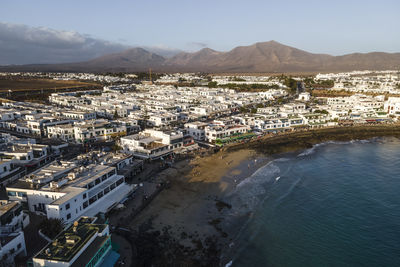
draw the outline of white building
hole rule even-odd
[[[161,157],[171,153],[178,148],[183,146],[183,132],[167,131],[162,131],[147,129],[138,134],[122,137],[120,142],[124,152],[126,153],[130,153],[137,157],[142,158],[149,158],[153,159]]]
[[[400,97],[389,97],[387,101],[385,102],[384,107],[384,111],[385,111],[391,115],[400,116]]]
[[[9,199],[26,202],[30,211],[45,215],[49,218],[55,218],[60,219],[67,223],[71,222],[83,214],[91,216],[96,214],[100,211],[105,211],[123,198],[132,190],[132,186],[126,184],[124,176],[117,174],[117,168],[110,166],[92,163],[84,167],[82,166],[78,168],[73,164],[68,162],[61,162],[52,164],[32,175],[28,175],[25,179],[21,179],[6,188]]]
[[[304,92],[300,93],[297,100],[302,101],[310,101],[311,97],[310,93],[308,92]]]
[[[14,261],[15,257],[22,256],[26,256],[26,250],[24,234],[25,233],[21,230],[29,224],[29,216],[22,211],[22,207],[20,203],[15,201],[11,202],[5,201],[1,201],[0,204],[0,266],[14,266]]]
[[[59,125],[51,126],[47,127],[47,136],[50,138],[54,138],[61,139],[67,142],[75,140],[74,126],[71,124],[61,124],[63,125]]]
[[[176,114],[164,112],[163,113],[159,112],[161,113],[155,113],[150,115],[148,121],[150,124],[157,127],[171,125],[169,124],[174,123],[178,121],[178,115]]]
[[[121,136],[126,135],[127,131],[125,126],[112,123],[106,120],[96,120],[92,121],[85,121],[74,124],[74,138],[76,142],[81,143],[89,141],[102,140],[109,140],[113,137]]]
[[[15,119],[14,113],[13,110],[0,108],[0,121],[11,121]]]
[[[75,111],[63,111],[62,114],[64,117],[76,120],[92,120],[96,119],[96,112]]]
[[[210,142],[214,142],[218,139],[229,137],[233,135],[237,135],[246,133],[250,131],[250,127],[246,125],[215,125],[213,126],[209,126],[205,127],[205,131],[206,141]]]
[[[0,188],[3,187],[9,183],[21,177],[25,174],[25,168],[22,167],[15,164],[19,161],[12,159],[8,158],[4,158],[0,156]]]
[[[110,258],[118,259],[119,254],[112,250],[111,241],[111,237],[108,224],[104,224],[96,223],[97,218],[89,217],[81,217],[80,219],[63,231],[51,242],[33,257],[33,267],[58,267],[79,266],[98,267],[110,256]],[[112,253],[116,253],[118,257],[113,257]],[[115,263],[115,260],[110,263],[112,267]]]
[[[0,152],[0,158],[12,160],[13,164],[17,164],[21,166],[27,166],[25,167],[36,166],[41,166],[50,160],[49,153],[49,148],[47,145],[35,144],[24,144],[18,143],[16,144],[10,144],[4,147]]]
[[[194,140],[199,141],[205,141],[205,128],[208,124],[207,123],[199,122],[195,121],[197,122],[194,122],[186,123],[184,126],[190,136],[192,136]]]

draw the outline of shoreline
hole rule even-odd
[[[387,136],[400,137],[400,124],[393,124],[385,125],[373,125],[342,127],[338,127],[314,129],[303,131],[285,133],[272,136],[268,136],[246,143],[228,145],[225,148],[228,152],[243,149],[243,148],[254,149],[255,151],[269,155],[273,155],[281,153],[290,152],[303,149],[311,148],[313,145],[329,141],[346,141],[368,139],[375,137],[382,137]]]
[[[130,243],[138,242],[135,249],[137,255],[133,262],[139,265],[144,262],[159,265],[170,266],[174,264],[188,264],[192,266],[222,266],[222,252],[230,246],[236,236],[233,234],[239,225],[246,221],[251,214],[240,219],[228,229],[224,229],[226,213],[232,212],[232,205],[224,201],[225,196],[234,191],[237,184],[254,174],[257,170],[276,158],[280,154],[291,153],[311,148],[315,145],[330,141],[341,141],[362,140],[387,136],[400,137],[400,125],[380,125],[378,126],[362,126],[318,129],[301,132],[293,132],[262,138],[245,143],[227,145],[212,155],[198,156],[190,160],[183,160],[175,163],[173,167],[160,172],[154,177],[168,180],[171,186],[160,193],[127,227],[138,235]],[[138,247],[148,245],[149,242],[153,245],[156,252],[141,251]]]

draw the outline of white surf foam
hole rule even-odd
[[[291,160],[288,158],[280,158],[273,160],[273,162],[285,162]]]
[[[313,146],[312,148],[304,150],[303,152],[298,155],[298,157],[302,157],[310,155],[315,152],[315,150],[316,146]]]
[[[279,167],[271,162],[259,169],[252,175],[248,177],[239,183],[236,188],[228,197],[229,201],[232,205],[234,207],[235,213],[242,214],[255,209],[262,199],[266,192],[266,187],[265,189],[264,184],[275,181],[275,177],[279,175],[280,171]]]
[[[313,147],[305,150],[299,154],[298,153],[298,157],[302,157],[310,155],[314,153],[318,147],[323,146],[330,145],[328,144],[340,145],[344,145],[358,143],[362,143],[362,144],[371,142],[371,140],[353,140],[349,141],[329,141],[313,145]]]

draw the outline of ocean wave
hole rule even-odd
[[[288,188],[287,192],[286,192],[279,197],[276,201],[275,206],[274,204],[274,209],[281,204],[283,200],[290,195],[299,184],[302,180],[302,177],[300,177],[296,180],[295,180],[293,184]]]
[[[247,218],[245,223],[236,231],[236,234],[231,246],[226,250],[226,262],[225,266],[232,266],[235,259],[235,255],[230,253],[238,249],[236,240],[246,228],[258,206],[268,198],[268,186],[276,183],[276,179],[281,173],[280,169],[274,162],[291,160],[287,158],[283,158],[272,161],[260,168],[250,176],[239,183],[236,188],[226,199],[232,206],[232,208],[226,215],[225,219],[222,224],[225,227],[229,228],[232,222],[241,217]]]
[[[275,182],[276,177],[280,174],[280,168],[271,161],[271,162],[260,168],[252,175],[248,177],[239,183],[236,188],[228,197],[230,202],[234,208],[236,213],[241,214],[254,210],[266,194],[266,189],[264,185],[271,182]]]
[[[270,180],[273,175],[280,172],[280,170],[278,166],[274,164],[273,160],[257,170],[250,176],[241,181],[237,186],[236,191],[241,189],[240,188],[247,184],[255,184],[267,182]]]
[[[316,148],[316,146],[313,146],[312,148],[304,150],[303,152],[298,155],[298,157],[302,157],[310,155],[314,153]]]
[[[232,242],[234,245],[227,247],[224,251],[225,261],[223,261],[223,266],[228,266],[237,265],[243,252],[253,240],[261,234],[260,231],[265,223],[265,217],[259,215],[266,208],[272,215],[281,209],[279,207],[289,203],[293,196],[298,196],[297,192],[306,185],[309,186],[311,181],[307,176],[295,171],[299,166],[303,166],[301,162],[296,158],[296,154],[287,158],[280,158],[273,160],[263,167],[259,169],[251,176],[242,181],[234,191],[229,200],[233,207],[225,215],[224,226],[236,226],[233,221],[242,215],[243,220],[238,228],[230,228],[235,230]],[[317,152],[319,147],[327,145],[342,145],[386,142],[387,139],[377,138],[366,140],[338,141],[329,141],[315,145],[311,148],[302,151],[299,155],[305,156]],[[342,152],[338,150],[339,151],[327,149],[328,153]],[[281,162],[286,162],[293,161],[288,163],[278,164]],[[268,203],[268,205],[262,205],[262,203]],[[391,153],[391,159],[394,160]]]
[[[273,160],[273,162],[286,162],[290,160],[290,158],[280,158]]]
[[[310,155],[314,153],[318,147],[329,145],[344,145],[360,143],[362,144],[374,142],[375,140],[373,139],[361,140],[355,139],[357,140],[343,141],[328,141],[321,143],[313,145],[311,148],[303,150],[297,157],[302,157]]]

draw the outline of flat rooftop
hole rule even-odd
[[[19,179],[14,182],[6,186],[8,187],[5,188],[10,189],[29,189],[34,190],[33,184],[24,180],[20,179]]]
[[[75,227],[72,225],[63,231],[50,243],[37,254],[34,258],[48,260],[60,261],[65,262],[70,262],[75,256],[89,241],[93,236],[101,232],[108,226],[104,224],[92,224],[91,221],[84,217],[78,220],[78,225]],[[86,248],[84,253],[93,249],[89,248],[94,244],[98,249],[102,243],[98,240],[98,236],[91,244],[90,246]],[[107,236],[103,236],[104,237],[99,239],[101,240],[109,237]],[[88,257],[87,260],[91,260]]]
[[[81,188],[71,187],[67,187],[60,191],[60,193],[64,193],[66,194],[50,203],[50,205],[60,205],[74,198],[78,195],[86,190],[87,189]]]
[[[9,203],[1,205],[0,206],[0,217],[15,207],[20,203],[16,202],[9,202]]]
[[[80,172],[76,173],[77,177],[73,180],[67,183],[68,186],[81,187],[81,188],[86,187],[86,185],[94,181],[98,178],[106,174],[116,168],[105,165],[101,165],[91,164]]]
[[[208,124],[209,123],[199,121],[195,121],[193,122],[185,123],[185,125],[192,125],[203,126],[207,126]]]
[[[159,138],[157,138],[150,136],[139,134],[134,134],[136,135],[131,135],[123,137],[123,139],[128,139],[138,141],[140,141],[144,143],[148,143],[153,142],[157,140],[162,140]]]
[[[3,246],[10,242],[14,239],[18,237],[21,233],[21,232],[17,233],[12,233],[8,235],[4,236],[0,236],[0,244]]]
[[[29,178],[34,179],[46,178],[49,176],[54,176],[61,173],[69,171],[76,167],[77,167],[73,162],[65,161],[55,161],[50,164],[29,175],[28,174]]]

